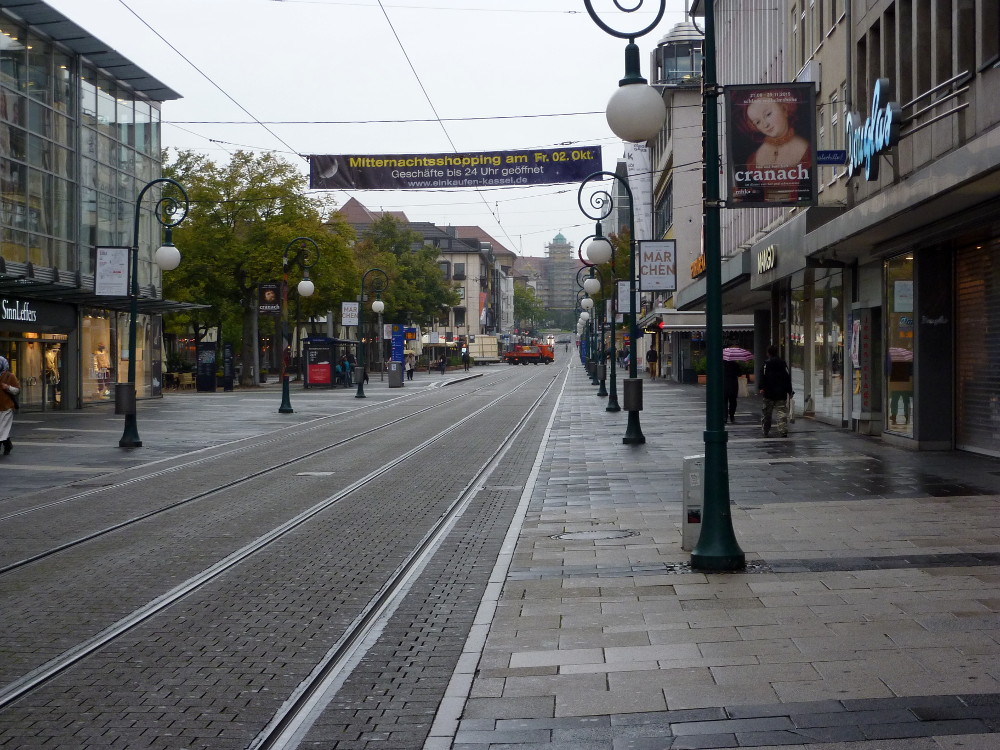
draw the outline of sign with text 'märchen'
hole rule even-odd
[[[380,155],[310,155],[310,189],[389,189],[393,190],[501,186],[522,186],[583,181],[589,175],[602,169],[601,146],[572,148],[458,153]]]
[[[676,242],[672,240],[662,240],[658,241],[639,241],[640,267],[640,287],[642,291],[675,291],[677,286],[676,281]]]

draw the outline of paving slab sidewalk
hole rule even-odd
[[[1000,460],[966,453],[908,451],[798,417],[787,440],[761,438],[755,398],[741,400],[736,424],[728,426],[728,468],[735,531],[749,564],[746,572],[713,575],[690,570],[690,554],[681,548],[682,458],[702,451],[705,391],[696,387],[646,381],[641,419],[646,445],[622,446],[626,413],[608,413],[579,368],[572,372],[536,471],[523,499],[523,522],[510,534],[509,555],[498,564],[494,601],[484,601],[480,614],[489,634],[468,645],[464,669],[424,748],[660,748],[787,747],[866,750],[1000,748]]]

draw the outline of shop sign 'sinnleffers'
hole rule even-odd
[[[37,312],[32,309],[30,301],[16,301],[3,298],[0,301],[0,320],[5,321],[32,322],[36,322],[37,318]]]
[[[310,189],[421,189],[499,186],[521,186],[582,181],[589,175],[602,169],[601,146],[570,148],[460,153],[381,155],[310,155]]]

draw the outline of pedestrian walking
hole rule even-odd
[[[405,358],[406,377],[409,382],[413,380],[415,365],[415,355],[411,354],[407,354]]]
[[[729,360],[723,360],[723,389],[729,423],[735,423],[735,414],[737,406],[737,401],[739,393],[739,379],[742,373],[741,368],[738,362]]]
[[[646,361],[649,367],[649,371],[651,375],[651,379],[655,379],[657,377],[658,367],[658,355],[655,348],[650,348],[646,354]]]
[[[442,375],[445,373],[447,365],[447,355],[442,355],[438,363],[438,366]]]
[[[772,345],[767,348],[768,359],[764,363],[759,392],[763,398],[762,413],[762,426],[764,438],[768,438],[772,423],[776,423],[779,437],[788,437],[788,398],[794,395],[788,364],[779,356],[777,347]]]
[[[8,455],[11,451],[13,446],[10,434],[13,423],[14,412],[19,406],[16,396],[20,393],[20,383],[10,368],[8,360],[0,355],[0,443],[3,447],[3,455]]]
[[[462,357],[463,369],[467,372],[470,368],[470,355],[467,348],[462,350]]]

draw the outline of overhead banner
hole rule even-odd
[[[584,181],[587,176],[602,169],[601,146],[570,148],[464,153],[377,155],[310,155],[310,188],[354,190],[364,189],[401,190],[464,187],[521,186]]]
[[[816,204],[816,165],[815,83],[807,83],[725,86],[728,145],[729,189],[728,204],[733,207],[803,206]]]

